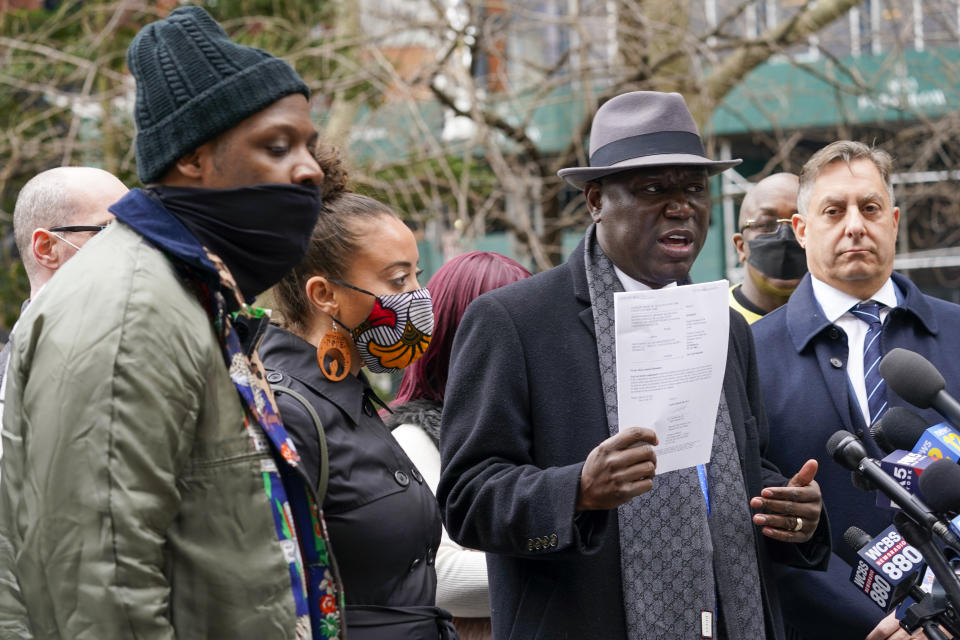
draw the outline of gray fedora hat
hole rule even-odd
[[[616,96],[605,103],[597,110],[592,123],[589,148],[589,167],[570,167],[559,170],[557,174],[578,189],[583,189],[587,182],[629,169],[671,165],[704,166],[711,176],[739,164],[743,160],[715,161],[707,158],[694,120],[681,94],[646,91],[636,91]]]

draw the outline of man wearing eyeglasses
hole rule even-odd
[[[16,244],[30,284],[30,299],[34,298],[51,277],[91,239],[115,217],[107,208],[126,194],[128,190],[114,175],[100,169],[88,167],[59,167],[42,172],[27,182],[19,193],[14,212],[14,231]]]
[[[730,290],[730,306],[737,311],[751,324],[769,312],[785,304],[807,270],[805,252],[795,238],[790,222],[797,209],[798,177],[790,173],[778,173],[763,179],[748,191],[741,205],[738,227],[739,231],[732,236],[740,262],[744,264],[745,275],[743,283],[734,285]]]
[[[20,191],[15,205],[13,221],[15,240],[30,286],[30,296],[23,304],[22,311],[37,297],[47,281],[97,233],[114,218],[107,208],[126,194],[128,189],[121,181],[108,172],[93,167],[57,167],[43,172],[30,179]],[[6,372],[11,346],[9,340],[0,353],[0,417],[2,412]]]

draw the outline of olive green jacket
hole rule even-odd
[[[244,428],[242,407],[207,315],[192,294],[181,285],[167,257],[119,221],[100,234],[57,273],[19,321],[10,366],[3,423],[4,441],[0,490],[0,638],[150,639],[169,638],[295,638],[297,633],[289,569],[276,534],[260,468],[272,464],[268,454],[257,453]]]

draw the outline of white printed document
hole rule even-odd
[[[709,462],[720,395],[725,371],[729,328],[728,281],[722,281],[633,292],[619,292],[614,294],[616,344],[618,418],[620,429],[636,426],[654,429],[658,437],[656,474],[660,474]]]

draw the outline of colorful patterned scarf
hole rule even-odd
[[[342,614],[345,604],[343,589],[330,549],[328,533],[321,509],[300,464],[300,458],[282,423],[273,394],[266,380],[256,347],[269,319],[264,310],[248,307],[228,269],[216,255],[205,249],[207,257],[219,274],[220,288],[213,291],[195,267],[173,258],[175,267],[197,296],[211,318],[232,380],[245,406],[244,426],[258,452],[270,450],[273,458],[261,467],[264,487],[271,504],[276,532],[288,564],[297,617],[297,639],[345,638]],[[244,349],[235,324],[242,324],[254,337]],[[241,310],[228,315],[226,301],[221,291],[230,292]]]

